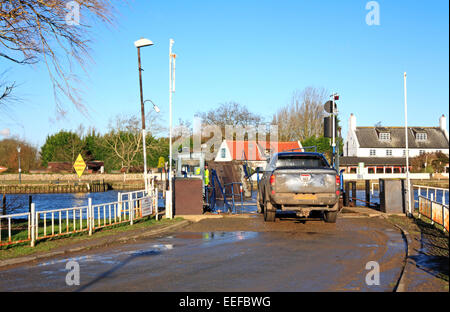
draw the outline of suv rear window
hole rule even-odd
[[[292,168],[290,167],[297,168],[329,168],[329,164],[324,158],[319,156],[301,155],[291,156],[279,157],[276,163],[276,168]]]

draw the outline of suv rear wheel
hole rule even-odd
[[[264,209],[264,205],[261,203],[260,198],[260,194],[258,191],[257,196],[257,212],[259,213],[263,213]]]
[[[271,205],[270,201],[266,201],[265,205],[264,206],[264,220],[267,222],[275,222],[276,211],[272,204]]]

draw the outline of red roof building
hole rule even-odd
[[[299,151],[303,151],[301,143],[299,141],[287,142],[278,142],[256,141],[230,141],[224,140],[221,145],[214,161],[230,161],[234,160],[264,162],[270,155],[275,153],[297,149]]]

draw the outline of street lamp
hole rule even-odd
[[[140,54],[140,48],[153,45],[153,42],[148,39],[142,38],[134,42],[135,47],[137,48],[138,54],[138,64],[139,78],[140,90],[141,112],[142,123],[143,143],[144,165],[144,173],[145,191],[148,192],[147,175],[146,149],[145,138],[145,113],[143,96],[142,77],[141,59]]]
[[[156,113],[159,113],[160,111],[159,107],[155,104],[154,103],[152,100],[148,99],[144,101],[144,105],[146,102],[151,102],[153,106],[153,110],[154,109]]]
[[[21,147],[19,146],[17,146],[18,156],[18,165],[19,169],[18,167],[19,179],[19,184],[21,184],[21,166],[20,155]]]

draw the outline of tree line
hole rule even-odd
[[[68,130],[62,130],[47,137],[40,149],[18,139],[5,139],[0,142],[0,165],[8,168],[8,172],[17,172],[18,166],[18,152],[17,147],[21,146],[20,156],[22,172],[47,168],[49,162],[69,162],[73,163],[80,153],[85,161],[103,161],[106,172],[121,170],[128,172],[143,172],[143,153],[142,134],[137,117],[117,117],[115,122],[111,122],[108,131],[103,134],[92,128],[86,130],[80,125],[76,131]],[[158,167],[169,156],[169,140],[163,137],[158,138],[149,132],[146,137],[147,161],[149,167]]]

